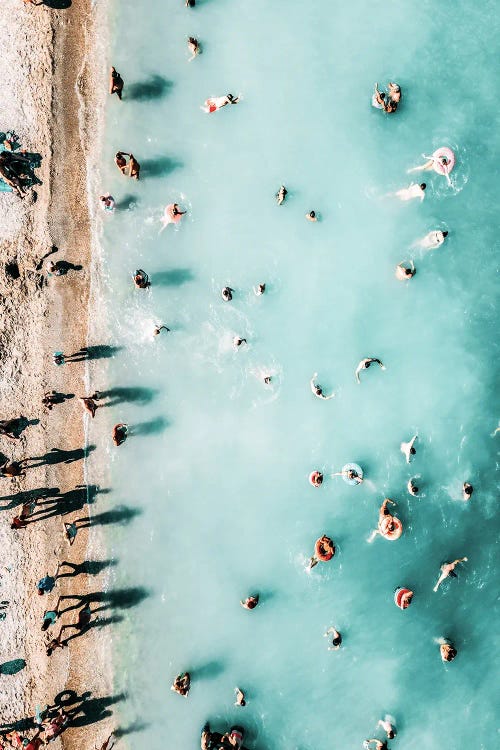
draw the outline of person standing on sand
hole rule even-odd
[[[122,94],[124,85],[124,81],[114,67],[111,67],[110,76],[110,93],[111,95],[116,93],[119,99],[122,100]]]
[[[50,576],[49,573],[44,577],[37,583],[37,591],[39,595],[43,595],[52,591],[55,585],[57,580],[60,567],[60,564],[58,564],[54,576]]]
[[[58,648],[63,648],[67,646],[66,641],[61,640],[63,630],[65,626],[61,626],[59,634],[48,643],[46,649],[47,656],[51,656],[54,650]]]
[[[11,477],[11,478],[24,476],[26,474],[23,470],[22,461],[14,461],[10,462],[6,461],[0,468],[0,475],[6,477]]]

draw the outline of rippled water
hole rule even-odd
[[[130,589],[115,636],[116,689],[129,695],[121,705],[121,724],[139,732],[129,736],[131,748],[197,748],[200,728],[207,718],[220,732],[235,721],[246,726],[248,748],[358,748],[386,712],[396,715],[399,732],[394,748],[493,748],[497,731],[494,715],[497,540],[494,450],[498,413],[493,364],[497,349],[496,281],[498,137],[494,131],[499,91],[496,73],[500,26],[494,2],[330,2],[202,0],[190,11],[181,2],[139,1],[113,5],[114,43],[110,60],[125,78],[125,97],[108,103],[102,188],[114,194],[119,210],[104,219],[105,287],[114,344],[123,347],[111,362],[109,389],[120,388],[113,406],[97,414],[102,423],[128,422],[133,434],[120,449],[109,445],[112,485],[109,508],[119,506],[130,522],[109,529],[110,544],[120,561],[113,587]],[[426,173],[426,200],[404,204],[386,195],[411,183],[407,170],[440,145],[452,146],[458,158],[450,186],[437,173]],[[405,532],[398,542],[366,542],[385,496],[395,499]],[[395,116],[387,116],[369,106],[374,81],[399,81],[404,100]],[[337,476],[315,490],[306,481],[311,470],[338,471],[350,460],[363,466],[366,482],[350,488]],[[331,563],[304,571],[316,538],[325,532],[334,538],[338,551]],[[139,184],[121,177],[112,162],[116,150],[132,151],[143,167]],[[470,561],[435,595],[432,590],[441,562],[466,555]],[[206,97],[240,93],[241,103],[208,116],[199,109]],[[159,233],[164,205],[176,201],[189,211],[180,224]],[[435,227],[450,231],[444,246],[426,253],[414,244]],[[434,638],[451,637],[459,651],[456,661],[444,667]],[[187,668],[193,676],[188,700],[169,691],[174,676]],[[393,605],[393,590],[401,584],[416,592],[411,608],[403,613]],[[395,264],[413,258],[418,272],[409,284],[395,281]],[[356,385],[354,367],[365,356],[381,357],[387,369],[370,368]],[[326,403],[314,398],[308,382],[315,371],[323,387],[337,396]],[[398,447],[418,431],[415,462],[407,467]],[[343,632],[342,650],[329,652],[324,633],[331,624]],[[150,290],[135,290],[130,276],[139,267],[152,277]],[[257,590],[263,599],[257,611],[243,611],[238,600]],[[204,54],[188,64],[187,35],[199,38]],[[405,490],[409,476],[417,476],[422,496],[412,499]],[[233,707],[235,685],[247,691],[247,708]],[[476,487],[469,504],[460,499],[464,479]],[[273,195],[283,182],[290,192],[280,208]],[[223,302],[219,291],[227,284],[235,290],[233,302]],[[249,345],[234,353],[233,335],[245,336]],[[165,323],[172,331],[153,338],[154,324]],[[265,281],[267,294],[256,298],[251,287]],[[312,225],[303,217],[314,208],[322,220]]]

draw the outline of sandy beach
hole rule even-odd
[[[86,517],[90,500],[100,505],[99,490],[84,483],[85,416],[78,396],[83,396],[93,364],[86,359],[56,367],[51,360],[55,350],[70,354],[97,342],[88,340],[88,311],[92,260],[87,181],[86,131],[97,132],[95,92],[104,85],[87,63],[98,56],[87,53],[95,38],[89,1],[48,3],[62,8],[26,5],[20,0],[6,0],[0,25],[3,53],[0,62],[0,98],[2,105],[0,131],[16,130],[23,149],[41,154],[43,163],[36,173],[41,182],[22,200],[12,193],[0,193],[0,293],[3,301],[0,328],[1,419],[24,417],[30,422],[16,441],[0,436],[0,453],[10,460],[44,457],[21,478],[2,478],[1,571],[1,599],[8,602],[3,627],[0,665],[13,662],[15,674],[2,674],[1,730],[28,726],[37,706],[52,705],[60,692],[71,690],[69,707],[83,706],[61,738],[63,747],[92,747],[104,741],[112,726],[107,703],[112,687],[107,630],[97,627],[46,657],[46,642],[57,635],[60,625],[75,622],[77,609],[64,615],[45,633],[40,630],[44,611],[55,606],[58,597],[104,590],[104,574],[89,576],[86,568],[63,567],[60,573],[73,573],[59,579],[53,592],[38,597],[35,583],[49,572],[53,574],[59,560],[78,566],[89,560],[89,531],[82,528],[71,548],[63,535],[63,522]],[[13,530],[9,526],[24,501],[38,498],[34,517],[25,529]],[[42,259],[54,245],[59,250],[49,257],[73,265],[66,275],[48,277]],[[44,392],[52,390],[74,395],[49,411],[41,405]],[[101,547],[92,539],[92,551]]]

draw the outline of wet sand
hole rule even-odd
[[[1,664],[22,658],[27,664],[15,674],[2,676],[3,699],[0,711],[2,729],[34,715],[35,706],[51,704],[61,691],[74,690],[77,697],[88,691],[87,709],[62,736],[62,747],[92,747],[103,742],[110,730],[106,701],[112,690],[107,629],[95,627],[48,658],[44,652],[47,641],[58,633],[60,625],[75,621],[77,610],[66,614],[45,634],[40,631],[44,609],[54,607],[59,595],[103,591],[106,573],[90,577],[84,573],[60,579],[51,595],[37,596],[36,582],[48,572],[53,573],[59,559],[79,564],[89,558],[89,532],[83,528],[70,548],[63,534],[63,522],[88,516],[87,490],[84,486],[84,414],[78,396],[85,395],[85,378],[91,376],[92,364],[85,360],[56,367],[51,354],[58,349],[69,355],[84,346],[104,342],[88,341],[88,313],[91,272],[92,243],[87,196],[87,165],[82,127],[97,128],[93,113],[97,111],[95,92],[103,83],[88,66],[86,53],[94,35],[88,0],[60,10],[25,5],[19,0],[7,0],[0,26],[5,52],[0,68],[0,95],[5,103],[0,130],[15,129],[24,148],[42,154],[42,168],[36,171],[42,182],[22,200],[10,193],[0,193],[0,293],[2,300],[0,339],[0,419],[24,416],[31,422],[17,442],[0,436],[0,453],[12,460],[44,455],[56,448],[69,452],[69,463],[59,461],[28,470],[25,477],[2,480],[0,542],[2,546],[1,599],[9,602],[6,619],[2,622]],[[52,489],[52,496],[40,499],[36,511],[44,510],[49,517],[30,523],[25,530],[10,530],[11,521],[34,490]],[[56,278],[35,267],[53,245],[60,249],[49,258],[83,267]],[[51,389],[75,396],[47,411],[40,403],[44,392]],[[15,262],[19,268],[19,279],[5,274],[5,263]],[[103,509],[106,497],[95,494],[93,507]],[[93,537],[91,550],[99,550],[101,545]]]

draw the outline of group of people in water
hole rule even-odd
[[[380,506],[377,526],[367,541],[372,541],[378,536],[390,541],[399,539],[403,532],[403,524],[390,508],[396,507],[396,501],[386,497]],[[389,114],[396,113],[402,98],[401,88],[398,83],[388,82],[387,91],[380,91],[376,83],[372,101],[373,106]],[[328,535],[324,534],[316,540],[313,554],[309,559],[306,569],[311,570],[319,564],[331,561],[336,553],[336,544]],[[240,747],[240,734],[236,731],[236,741],[231,732],[221,735],[211,732],[206,724],[202,732],[202,749]],[[396,732],[394,719],[387,716],[379,721],[379,725],[386,735],[385,739],[372,738],[364,741],[364,747],[368,750],[386,750],[387,740],[395,738]],[[415,169],[433,169],[439,173],[447,175],[453,166],[445,149],[440,149],[423,166]],[[122,173],[138,179],[140,168],[133,155],[118,151],[114,161]],[[416,244],[424,250],[432,250],[443,244],[448,234],[446,230],[436,229],[431,231]],[[206,113],[213,113],[230,104],[237,104],[241,99],[231,94],[206,99],[203,109]],[[364,480],[362,469],[355,464],[349,464],[331,476],[341,476],[349,485],[360,485]],[[427,185],[422,182],[397,191],[394,195],[404,202],[415,198],[424,199]],[[191,687],[191,674],[186,670],[175,677],[171,689],[182,697],[187,697]],[[404,586],[399,586],[394,593],[394,602],[402,611],[409,608],[414,598],[414,591]],[[378,357],[365,357],[359,363],[354,373],[357,384],[361,383],[360,374],[374,365],[385,371],[384,363]],[[449,577],[455,577],[455,566],[468,560],[464,557],[443,564],[434,591]],[[401,281],[412,279],[416,272],[414,261],[400,262],[396,268],[396,278]],[[457,650],[448,638],[438,639],[442,661],[449,662],[455,658]],[[310,381],[311,392],[319,399],[326,401],[335,398],[335,392],[325,393],[322,386],[317,382],[318,373],[314,373]],[[401,444],[400,448],[408,465],[416,454],[417,434]],[[342,634],[333,626],[326,631],[330,650],[338,650],[342,644]],[[112,67],[110,82],[110,93],[117,93],[120,99],[123,91],[123,79]],[[135,272],[134,282],[138,288],[145,289],[150,285],[149,277],[141,268]],[[259,604],[259,594],[252,594],[239,603],[247,610],[254,610]],[[176,203],[166,208],[167,224],[183,215]],[[113,438],[117,446],[126,438],[126,425],[115,425]],[[322,486],[324,479],[322,471],[314,470],[309,477],[310,483],[317,488]],[[282,184],[275,195],[278,205],[282,205],[287,199],[288,189]],[[235,289],[226,285],[221,291],[223,302],[232,302]],[[199,43],[195,38],[189,37],[188,44],[193,59],[201,50]],[[407,490],[411,496],[418,496],[419,490],[415,477],[408,479]],[[246,706],[244,691],[236,687],[236,706]],[[233,348],[237,350],[248,342],[245,338],[236,334],[233,339]],[[471,483],[465,482],[463,486],[463,497],[468,500],[473,490]],[[312,209],[305,217],[313,223],[318,220],[318,213]],[[265,293],[266,285],[262,282],[253,291],[258,295]],[[109,210],[110,196],[102,196],[101,200]],[[264,377],[266,384],[271,383],[271,375]],[[125,156],[130,156],[127,164]]]

